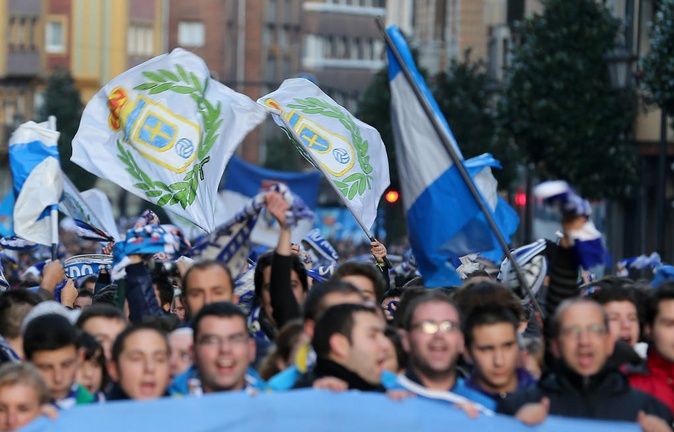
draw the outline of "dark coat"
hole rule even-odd
[[[639,411],[659,417],[665,420],[668,424],[672,424],[673,418],[667,407],[653,397],[642,392],[631,388],[626,378],[615,369],[606,368],[595,375],[590,377],[583,377],[565,367],[560,367],[558,373],[551,373],[547,375],[534,387],[513,393],[500,402],[498,411],[505,414],[514,415],[523,405],[540,401],[544,396],[550,400],[550,414],[571,417],[635,422]]]
[[[381,385],[373,385],[364,380],[354,372],[344,367],[337,363],[327,359],[322,358],[318,358],[315,366],[313,370],[301,376],[293,387],[294,389],[312,387],[314,382],[319,378],[328,377],[334,377],[346,382],[349,390],[354,390],[380,392],[386,392],[385,388]]]

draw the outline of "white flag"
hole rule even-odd
[[[209,232],[215,227],[214,212],[218,184],[228,161],[238,145],[251,130],[264,120],[266,112],[246,96],[238,93],[210,78],[207,66],[198,56],[176,48],[173,52],[156,57],[123,73],[104,86],[88,104],[83,114],[80,127],[73,141],[73,154],[71,160],[99,177],[113,181],[128,191],[186,218]]]
[[[276,91],[258,99],[258,103],[266,107],[273,115],[274,120],[292,136],[300,152],[315,166],[320,170],[333,185],[345,204],[363,226],[369,229],[375,221],[378,203],[382,194],[390,184],[388,160],[384,144],[377,130],[356,118],[327,95],[317,86],[305,78],[286,79]]]

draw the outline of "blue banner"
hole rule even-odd
[[[255,166],[236,157],[232,157],[226,169],[221,188],[239,193],[248,197],[253,197],[266,187],[271,183],[285,183],[293,193],[299,196],[310,209],[316,209],[319,187],[320,173],[315,171],[311,172],[286,172],[267,169]]]
[[[527,427],[510,417],[482,415],[475,419],[470,419],[460,410],[445,403],[417,398],[412,398],[402,401],[393,401],[383,395],[357,392],[333,393],[326,391],[305,390],[285,393],[250,395],[243,393],[222,393],[200,397],[191,397],[144,402],[116,402],[79,407],[60,412],[56,422],[42,418],[22,430],[31,432],[50,431],[88,432],[153,431],[171,432],[224,431],[287,431],[291,432],[374,431],[413,431],[417,432],[445,430],[506,431],[570,431],[615,432],[639,430],[637,424],[581,420],[568,418],[550,417],[545,423],[534,428]]]

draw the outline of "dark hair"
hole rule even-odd
[[[211,268],[216,267],[220,268],[226,272],[227,278],[230,285],[233,293],[235,286],[231,273],[228,267],[223,263],[219,261],[211,260],[204,260],[195,263],[189,268],[183,277],[182,282],[182,290],[186,295],[188,288],[187,282],[192,272],[197,271],[203,271]]]
[[[0,333],[4,338],[13,339],[21,336],[21,325],[23,320],[32,307],[41,302],[39,295],[25,289],[16,289],[6,291],[0,294]]]
[[[556,309],[551,320],[551,334],[552,338],[557,338],[561,335],[562,321],[562,316],[567,309],[578,304],[595,304],[602,314],[603,322],[608,332],[608,318],[602,306],[592,299],[585,297],[574,297],[563,301]]]
[[[361,292],[354,286],[347,282],[330,280],[313,286],[311,290],[308,293],[304,305],[304,319],[317,320],[321,314],[325,310],[325,306],[323,303],[324,298],[329,294],[335,293],[348,294],[356,294],[362,297]]]
[[[80,280],[80,281],[79,285],[78,283],[78,288],[80,288],[88,291],[91,293],[92,291],[84,287],[87,283],[96,283],[98,278],[97,275],[90,275]]]
[[[287,322],[279,331],[275,339],[275,343],[273,347],[262,361],[259,370],[260,375],[263,379],[267,380],[276,374],[281,371],[277,363],[281,361],[287,364],[292,364],[291,356],[293,349],[299,341],[302,335],[304,326],[302,320],[296,319]]]
[[[520,320],[526,320],[527,318],[525,311],[518,297],[509,289],[501,283],[493,280],[478,279],[473,282],[468,281],[465,285],[454,292],[452,299],[465,316],[470,315],[472,310],[478,307],[492,305],[496,305],[510,309],[513,314]]]
[[[422,286],[411,286],[405,289],[404,287],[396,312],[393,323],[398,328],[403,328],[402,323],[405,312],[412,302],[415,299],[429,292],[429,290]]]
[[[661,302],[670,300],[674,300],[674,283],[672,282],[662,283],[658,288],[653,289],[648,299],[646,311],[646,323],[652,326],[654,324],[659,312],[659,307]]]
[[[117,302],[117,288],[118,288],[116,284],[111,284],[106,286],[95,292],[92,301],[92,305],[100,304],[109,305],[116,308]]]
[[[257,261],[254,272],[254,279],[255,297],[258,301],[262,298],[263,282],[263,273],[266,268],[272,265],[274,257],[273,251],[268,251],[261,255],[260,256]],[[291,254],[291,270],[296,272],[302,286],[303,292],[308,292],[308,281],[306,269],[299,256],[295,254]]]
[[[203,306],[195,316],[192,321],[193,338],[196,342],[199,332],[199,326],[201,321],[208,316],[212,316],[222,318],[240,318],[243,322],[246,328],[246,316],[240,308],[234,304],[229,302],[215,302]]]
[[[327,357],[330,352],[330,338],[335,334],[343,334],[350,342],[355,319],[355,314],[364,312],[374,314],[379,317],[380,315],[374,307],[361,304],[340,304],[331,307],[325,311],[317,321],[314,331],[314,335],[312,339],[312,345],[318,357]]]
[[[160,335],[165,344],[168,352],[170,348],[166,333],[155,325],[146,323],[141,324],[135,324],[124,329],[116,338],[111,349],[111,359],[114,363],[118,364],[121,354],[124,350],[124,345],[127,339],[134,334],[140,331],[144,331],[146,330],[155,332]]]
[[[465,319],[463,325],[463,330],[465,341],[465,345],[470,348],[473,342],[473,331],[475,327],[505,323],[511,325],[516,335],[519,323],[518,319],[510,309],[495,305],[486,305],[488,306],[475,307]]]
[[[170,333],[180,326],[181,322],[177,316],[173,314],[164,314],[156,316],[147,316],[143,317],[142,322],[143,323],[154,327],[165,333]]]
[[[28,324],[23,335],[23,344],[25,356],[27,360],[31,360],[35,352],[42,351],[52,351],[71,346],[78,348],[79,336],[79,330],[74,326],[62,315],[51,313],[34,318]]]
[[[444,291],[434,289],[428,291],[425,293],[414,298],[406,307],[402,315],[402,319],[400,323],[402,328],[406,330],[411,330],[412,320],[417,308],[423,304],[428,303],[433,303],[438,302],[447,304],[454,308],[459,316],[459,320],[461,319],[461,315],[457,306]]]
[[[337,267],[332,277],[333,280],[339,280],[346,276],[361,276],[365,277],[371,281],[373,285],[376,299],[377,302],[381,302],[384,297],[384,293],[386,289],[386,282],[382,273],[375,265],[368,263],[350,261],[344,263]]]
[[[78,298],[83,297],[81,298],[87,297],[92,299],[93,302],[93,300],[94,294],[89,290],[85,288],[80,288],[78,291],[77,299]]]
[[[109,304],[99,303],[100,304],[95,304],[83,310],[77,320],[76,326],[82,329],[88,319],[99,317],[111,319],[116,319],[127,323],[127,319],[121,310]]]
[[[397,360],[399,369],[402,370],[406,368],[407,359],[407,355],[402,345],[401,339],[399,333],[395,327],[388,325],[385,330],[385,335],[392,343],[395,349],[396,355]]]
[[[628,301],[637,306],[637,301],[634,286],[634,282],[630,279],[621,277],[607,276],[589,284],[584,290],[587,296],[602,305],[615,301]]]
[[[79,339],[78,344],[83,351],[84,356],[84,360],[95,362],[102,371],[102,382],[99,390],[104,389],[109,381],[109,377],[107,372],[105,355],[102,346],[95,337],[86,332],[82,331]]]
[[[401,288],[397,287],[393,287],[384,292],[383,299],[385,299],[391,297],[401,297],[403,294],[405,290]]]

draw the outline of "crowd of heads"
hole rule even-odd
[[[541,313],[550,307],[539,308],[485,271],[469,275],[460,286],[429,289],[417,274],[403,279],[390,277],[386,264],[348,261],[337,266],[329,281],[312,280],[298,255],[281,256],[276,249],[260,256],[253,271],[254,302],[246,307],[240,306],[234,278],[225,263],[200,260],[181,270],[151,264],[144,258],[135,263],[143,277],[132,279],[129,267],[126,279],[114,282],[127,290],[115,288],[107,301],[94,301],[105,288],[95,276],[79,282],[76,299],[69,308],[56,302],[42,286],[36,291],[17,286],[0,294],[0,430],[12,430],[55,408],[61,410],[92,403],[108,403],[118,400],[142,400],[230,391],[285,391],[306,386],[334,390],[388,391],[397,383],[410,392],[419,387],[429,391],[457,393],[478,405],[494,409],[514,395],[540,385],[549,376],[564,373],[590,380],[614,370],[648,392],[634,371],[649,366],[652,355],[674,368],[674,282],[651,288],[648,284],[611,276],[584,285],[579,282],[566,298],[545,297],[555,282],[546,277],[545,286],[537,292],[536,302],[560,300],[551,314]],[[671,410],[674,402],[654,391],[650,392]]]

